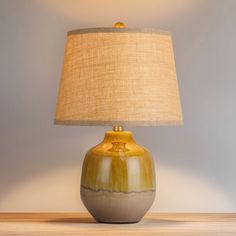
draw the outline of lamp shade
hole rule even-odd
[[[173,51],[172,44],[171,35],[167,32],[145,29],[117,28],[95,28],[93,29],[81,29],[68,32],[64,58],[64,62],[57,104],[55,119],[55,124],[88,125],[133,125],[138,126],[182,124],[182,117]]]

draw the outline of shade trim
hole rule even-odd
[[[183,125],[183,121],[182,120],[176,121],[177,120],[163,121],[98,121],[94,120],[88,121],[78,120],[80,121],[72,120],[59,120],[55,119],[54,122],[54,124],[59,125],[71,125],[90,126],[114,126],[118,125],[125,126],[167,126],[174,125],[172,126],[179,125]]]
[[[166,31],[159,30],[155,29],[147,28],[121,28],[109,27],[105,27],[103,28],[93,28],[77,29],[69,31],[68,31],[67,35],[69,36],[70,35],[84,34],[93,33],[141,33],[156,34],[167,35],[171,35],[170,32]]]

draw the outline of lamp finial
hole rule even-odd
[[[124,23],[122,22],[116,22],[114,25],[115,28],[125,28],[126,27]]]

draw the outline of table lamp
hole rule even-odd
[[[94,28],[73,30],[68,32],[65,50],[64,61],[55,117],[55,124],[70,125],[103,126],[113,126],[113,131],[107,131],[103,141],[88,151],[83,162],[80,193],[84,204],[96,221],[108,223],[132,223],[140,221],[151,206],[155,197],[155,170],[150,153],[144,148],[138,145],[133,138],[132,133],[124,130],[123,126],[143,126],[176,125],[182,123],[182,117],[171,37],[170,33],[151,29],[126,28],[123,23],[119,22],[112,27],[104,28]]]

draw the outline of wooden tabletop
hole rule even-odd
[[[86,213],[0,213],[0,235],[25,235],[40,236],[45,235],[49,236],[64,235],[83,235],[87,236],[92,235],[94,236],[99,235],[109,236],[118,235],[126,236],[127,235],[137,235],[174,236],[236,236],[236,214],[208,214],[172,213],[155,213],[147,214],[141,222],[134,224],[105,224],[97,223]]]

